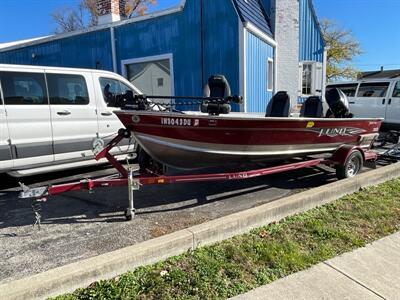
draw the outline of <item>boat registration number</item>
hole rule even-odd
[[[176,118],[162,117],[161,120],[161,125],[181,126],[195,126],[195,127],[199,126],[199,120],[197,119],[178,118]]]

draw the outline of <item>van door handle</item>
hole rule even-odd
[[[58,111],[57,114],[61,116],[66,116],[71,114],[71,112],[66,110],[62,111]]]
[[[350,104],[355,104],[355,102],[353,101],[351,102],[348,103]]]
[[[390,98],[388,102],[388,105],[391,105],[392,99]]]
[[[385,103],[385,97],[382,101],[382,105],[386,104]]]
[[[104,116],[110,116],[113,114],[110,112],[102,112],[101,115]]]

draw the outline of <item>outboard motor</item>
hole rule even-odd
[[[352,118],[353,114],[348,110],[349,105],[347,96],[340,90],[336,88],[335,88],[328,90],[325,95],[326,101],[329,107],[329,109],[326,115],[326,117],[333,118]]]
[[[208,82],[204,88],[203,92],[203,96],[207,98],[215,98],[208,100],[204,100],[201,105],[201,112],[211,114],[209,115],[229,114],[231,111],[231,107],[230,102],[241,103],[243,98],[239,96],[231,96],[231,91],[230,86],[227,80],[224,75],[212,75],[208,80]]]

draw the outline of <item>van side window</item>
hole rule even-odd
[[[327,90],[334,88],[340,89],[346,96],[351,97],[355,97],[358,84],[357,83],[355,84],[343,84],[331,85],[327,86]]]
[[[358,93],[358,97],[385,97],[387,93],[390,82],[376,82],[374,83],[362,83],[360,86]]]
[[[104,100],[107,104],[111,102],[112,101],[111,97],[122,94],[126,94],[126,91],[132,91],[134,95],[135,94],[137,93],[130,87],[122,82],[121,81],[109,78],[99,78],[101,89],[103,93],[103,96]]]
[[[398,81],[395,86],[392,97],[400,97],[400,81]]]
[[[85,105],[89,104],[89,97],[86,82],[84,77],[80,75],[56,74],[46,74],[48,84],[50,103],[52,105]]]
[[[0,72],[0,79],[2,86],[4,101],[6,105],[46,105],[48,104],[44,74],[38,73],[12,72]]]
[[[110,97],[117,95],[122,93],[121,87],[119,81],[114,79],[106,78],[100,78],[99,80],[100,82],[101,90],[103,94],[104,102],[109,103],[110,101]]]

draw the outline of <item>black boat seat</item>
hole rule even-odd
[[[267,106],[266,113],[265,117],[288,117],[289,113],[290,103],[290,98],[286,91],[279,91],[274,95],[270,101]]]
[[[204,97],[212,97],[223,98],[231,96],[231,91],[230,86],[227,80],[224,75],[213,75],[208,79],[208,83],[204,86],[203,93]]]
[[[300,117],[312,117],[319,118],[323,117],[323,106],[321,98],[317,96],[312,96],[308,98],[307,98],[303,104],[301,108],[300,115]]]

